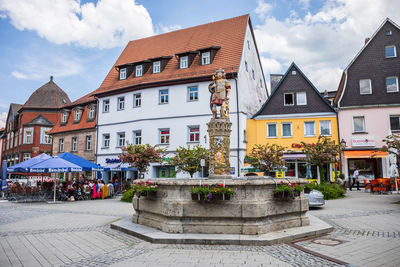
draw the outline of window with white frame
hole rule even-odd
[[[75,109],[74,114],[74,121],[80,121],[81,114],[81,110],[79,109]]]
[[[306,105],[307,103],[306,92],[299,92],[297,93],[296,94],[296,99],[297,105]]]
[[[92,150],[92,137],[93,136],[89,135],[87,136],[86,137],[86,150],[88,151]]]
[[[267,138],[276,138],[277,136],[277,123],[267,123]]]
[[[29,160],[31,157],[31,153],[23,153],[23,161]]]
[[[388,58],[396,57],[397,56],[396,51],[396,47],[393,45],[389,45],[391,46],[386,46],[385,49],[385,57]]]
[[[400,115],[391,115],[390,118],[390,127],[391,131],[400,131]]]
[[[120,68],[120,80],[125,80],[126,78],[126,68],[122,68],[121,70]]]
[[[282,129],[282,137],[292,137],[292,123],[288,122],[284,122],[286,123],[281,123]]]
[[[197,101],[198,99],[198,87],[196,86],[189,86],[188,89],[188,101]]]
[[[365,127],[365,120],[364,116],[355,116],[357,117],[353,117],[353,125],[354,133],[365,132],[366,132]]]
[[[103,148],[109,148],[110,146],[110,134],[103,134]]]
[[[293,106],[294,104],[294,93],[284,93],[284,105],[287,106]]]
[[[33,128],[24,128],[24,144],[32,144],[33,142]]]
[[[59,152],[64,152],[64,139],[59,139]]]
[[[360,94],[372,94],[372,89],[371,80],[369,79],[362,79],[359,81],[360,89]]]
[[[19,144],[22,145],[23,135],[22,130],[24,129],[20,128],[19,137]]]
[[[158,143],[163,144],[169,144],[170,140],[170,129],[168,128],[164,128],[166,129],[159,129],[159,134],[160,138],[159,140],[160,142]]]
[[[108,98],[107,100],[103,100],[103,113],[108,113],[110,109],[110,101]]]
[[[399,77],[386,77],[386,91],[390,93],[393,92],[397,92],[399,91],[398,78]]]
[[[169,102],[168,89],[162,89],[164,90],[160,90],[159,93],[159,103],[162,104],[167,104]]]
[[[331,121],[329,120],[324,120],[326,121],[321,121],[319,122],[320,128],[320,135],[323,136],[330,136],[332,135],[331,130]]]
[[[73,152],[77,151],[77,137],[72,137],[72,143],[71,141],[72,148],[71,146],[71,151],[75,151]]]
[[[386,30],[386,36],[391,36],[392,35],[392,31],[390,30]]]
[[[125,97],[118,97],[117,106],[117,110],[122,111],[120,110],[124,110],[125,106]]]
[[[62,121],[62,123],[66,123],[67,121],[68,116],[67,112],[63,112],[62,115],[61,123]]]
[[[135,130],[137,131],[133,131],[133,144],[138,145],[142,144],[142,134],[141,130]]]
[[[15,147],[14,146],[14,132],[11,132],[11,140],[10,138],[11,148]]]
[[[88,109],[88,119],[94,119],[95,115],[95,108],[94,106],[90,106]]]
[[[157,61],[153,62],[153,73],[160,73],[160,68],[161,64],[160,66],[160,61]]]
[[[117,143],[118,147],[124,147],[125,145],[125,132],[120,132],[118,133],[117,134]]]
[[[133,96],[133,107],[141,107],[141,93],[135,93]]]
[[[188,128],[189,134],[188,134],[189,136],[189,140],[187,141],[192,142],[199,142],[199,138],[200,134],[199,126],[189,126]]]
[[[206,65],[210,64],[210,52],[203,52],[201,56],[202,56],[202,65]]]
[[[311,122],[304,122],[304,135],[307,137],[315,136],[316,135],[315,132],[315,122],[313,121]]]
[[[181,57],[180,58],[180,69],[188,68],[188,56],[183,56]]]
[[[136,68],[135,76],[138,77],[142,76],[143,75],[142,70],[142,65],[137,65]]]
[[[40,130],[41,131],[40,136],[40,144],[51,144],[52,140],[51,141],[51,136],[49,135],[49,131],[52,129],[48,127],[41,127]]]

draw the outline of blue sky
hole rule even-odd
[[[336,90],[342,70],[362,47],[365,37],[371,35],[387,16],[400,24],[400,1],[340,0],[313,1],[309,0],[264,0],[205,0],[201,1],[123,0],[106,0],[90,1],[68,0],[33,0],[29,2],[21,0],[0,0],[0,91],[0,125],[4,122],[10,103],[24,103],[33,91],[49,80],[50,75],[54,76],[55,82],[68,93],[72,101],[95,89],[99,86],[129,40],[250,13],[264,70],[267,77],[271,73],[283,73],[293,60],[298,64],[319,90]]]

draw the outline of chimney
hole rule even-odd
[[[270,74],[270,82],[271,94],[275,89],[275,88],[282,78],[284,76],[281,74]]]
[[[368,38],[365,38],[365,45],[370,39],[370,37],[366,37]]]
[[[50,82],[54,81],[53,80],[53,76],[50,76]]]

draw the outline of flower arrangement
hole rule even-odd
[[[203,200],[206,202],[210,202],[214,200],[229,200],[231,196],[232,195],[236,194],[236,192],[233,188],[226,186],[222,184],[218,185],[210,185],[206,184],[206,185],[197,186],[193,186],[190,191],[192,194],[192,199],[195,200]]]
[[[300,195],[300,193],[304,190],[304,186],[302,186],[296,183],[289,183],[281,181],[281,183],[277,185],[275,189],[274,190],[274,196],[280,198],[290,198],[294,199],[295,197]]]
[[[307,182],[304,186],[304,191],[305,193],[309,193],[315,188],[315,184],[311,182]]]
[[[133,183],[131,186],[131,188],[137,197],[150,195],[150,193],[155,194],[156,191],[157,193],[158,187],[157,185],[152,183],[153,182],[145,181],[138,181],[140,182]]]

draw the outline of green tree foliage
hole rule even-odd
[[[315,165],[319,167],[321,175],[321,181],[324,182],[325,180],[325,171],[324,166],[335,161],[338,154],[339,155],[342,147],[340,144],[336,144],[336,142],[324,136],[319,136],[317,143],[309,143],[301,142],[302,146],[302,151],[306,156],[307,160],[311,165]]]
[[[144,174],[147,170],[151,163],[162,163],[165,155],[165,149],[159,148],[157,146],[152,146],[148,144],[142,145],[136,145],[128,144],[127,146],[122,148],[122,154],[118,156],[122,162],[128,163],[132,166],[137,168],[139,172],[139,177],[142,178]]]
[[[246,157],[246,161],[250,163],[254,167],[261,170],[269,176],[272,170],[276,168],[280,168],[284,166],[284,163],[282,159],[283,153],[285,149],[284,147],[277,144],[271,144],[267,143],[266,145],[261,145],[257,144],[253,147],[251,151]]]
[[[178,147],[174,156],[171,160],[171,165],[176,167],[178,172],[188,172],[192,178],[193,174],[198,171],[201,171],[200,160],[205,158],[206,162],[206,168],[208,167],[209,155],[209,151],[205,148],[201,147],[200,145],[196,145],[192,147],[188,146],[189,147]]]

